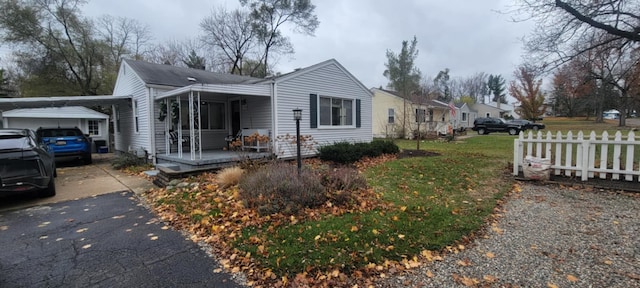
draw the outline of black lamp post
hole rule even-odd
[[[302,174],[301,173],[301,169],[302,165],[301,162],[300,133],[300,121],[302,118],[302,109],[296,108],[297,109],[293,109],[294,120],[296,121],[296,135],[297,155],[297,163],[298,175]]]

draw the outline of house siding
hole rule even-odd
[[[277,83],[277,109],[276,114],[278,126],[275,137],[284,137],[288,134],[293,138],[297,132],[292,110],[298,108],[303,110],[303,116],[301,122],[301,135],[312,135],[318,146],[330,144],[341,141],[360,142],[370,142],[372,138],[372,98],[370,92],[362,87],[360,83],[342,69],[334,61],[301,75],[284,80]],[[361,127],[356,129],[355,116],[353,120],[353,127],[337,128],[311,128],[310,117],[310,94],[348,99],[353,99],[353,110],[355,115],[356,98],[361,100]],[[287,158],[295,155],[295,146],[279,140],[276,144],[275,151],[279,157]],[[302,150],[303,155],[311,155],[317,152],[312,150]]]
[[[149,110],[148,96],[149,90],[145,84],[127,64],[123,62],[120,69],[113,95],[132,95],[132,103],[128,105],[115,105],[115,108],[119,110],[120,122],[120,132],[114,130],[114,147],[116,151],[125,152],[143,149],[149,152],[152,151],[151,147],[149,125]],[[138,100],[138,120],[139,128],[137,133],[135,132],[133,111],[132,107],[135,100]],[[113,121],[117,121],[114,114]]]

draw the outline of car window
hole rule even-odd
[[[9,149],[24,148],[25,144],[25,137],[22,135],[4,135],[0,136],[0,149]]]

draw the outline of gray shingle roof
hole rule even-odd
[[[180,67],[169,65],[151,63],[140,61],[125,59],[124,61],[139,75],[146,84],[151,84],[178,87],[183,87],[197,83],[210,84],[253,84],[264,79],[222,73],[218,73],[196,69]],[[190,77],[196,79],[195,83],[188,80]]]

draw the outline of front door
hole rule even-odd
[[[240,100],[233,100],[235,101],[231,101],[231,135],[237,135],[241,128],[241,107]]]

